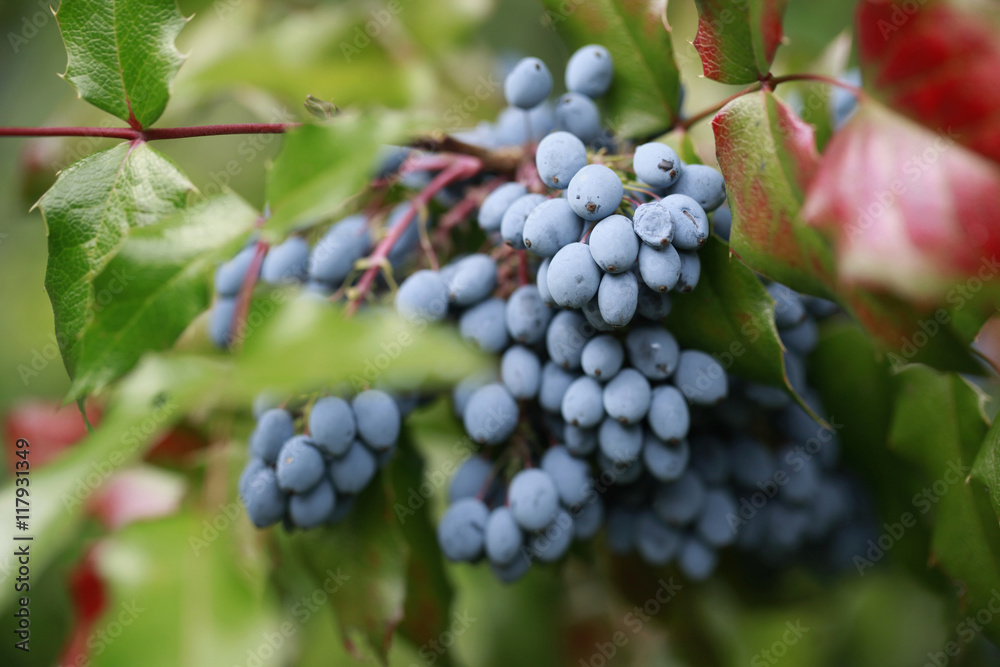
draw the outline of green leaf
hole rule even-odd
[[[102,650],[91,652],[91,664],[100,667],[142,664],[150,667],[188,665],[192,667],[243,664],[254,654],[294,655],[294,637],[287,628],[298,631],[302,616],[281,617],[274,593],[261,585],[267,579],[262,560],[251,556],[247,544],[240,544],[240,533],[247,530],[241,508],[233,500],[224,505],[228,513],[205,515],[188,511],[162,520],[135,523],[100,542],[95,552],[95,565],[108,590],[105,612],[96,627],[126,626],[112,641],[101,642]],[[192,547],[192,540],[205,540],[205,546]],[[210,529],[214,538],[209,542],[204,538]]]
[[[607,97],[606,116],[610,125],[619,133],[627,137],[655,135],[671,127],[678,118],[680,75],[674,58],[671,35],[664,26],[660,6],[641,0],[588,0],[584,2],[566,2],[562,0],[543,0],[548,25],[560,32],[572,49],[595,43],[608,49],[614,61],[615,71],[614,81]]]
[[[1000,517],[1000,419],[995,419],[988,432],[972,467],[972,478],[982,484],[988,494],[995,513]]]
[[[258,216],[257,212],[236,195],[224,194],[184,210],[157,224],[134,230],[122,248],[92,283],[96,297],[95,312],[81,339],[75,374],[67,400],[74,400],[101,389],[133,367],[144,352],[169,348],[195,317],[208,308],[211,292],[211,270],[222,248],[231,244],[251,229]]]
[[[701,273],[697,288],[689,293],[672,295],[673,307],[666,321],[668,329],[675,335],[682,347],[702,350],[714,356],[727,370],[752,381],[784,388],[798,398],[788,384],[784,369],[783,350],[774,320],[775,303],[757,276],[738,259],[731,257],[725,244],[713,235],[700,251]]]
[[[83,333],[93,319],[97,302],[94,280],[120,250],[132,228],[150,225],[184,207],[193,186],[169,161],[144,143],[120,145],[84,158],[64,171],[39,203],[48,230],[48,262],[45,283],[55,315],[55,331],[64,362],[71,378],[75,377],[82,350]]]
[[[768,73],[777,48],[783,37],[781,21],[788,0],[696,0],[699,13],[698,31],[694,43],[702,59],[704,74],[708,78],[727,84],[742,84],[755,82]]]
[[[328,578],[345,581],[330,599],[344,640],[348,641],[359,631],[384,664],[387,658],[394,630],[402,619],[409,551],[383,489],[373,485],[358,497],[350,513],[343,523],[333,528],[299,533],[289,536],[279,535],[279,542],[291,567],[303,567],[312,573],[314,581],[320,582]]]
[[[76,89],[80,97],[97,107],[122,119],[137,129],[147,128],[159,118],[168,103],[171,83],[184,59],[174,45],[174,40],[187,21],[180,14],[175,0],[62,0],[56,15],[69,56],[65,77]]]
[[[436,529],[429,512],[430,500],[423,495],[425,462],[407,439],[399,449],[388,469],[391,479],[393,498],[393,513],[405,540],[410,554],[407,562],[405,602],[399,632],[418,646],[423,646],[440,637],[451,625],[452,620],[450,614],[454,593],[443,567],[443,556],[436,537]],[[442,656],[444,666],[451,662],[447,653]]]
[[[379,146],[393,141],[402,129],[400,124],[380,114],[366,114],[355,118],[340,116],[323,125],[306,125],[288,132],[281,151],[270,172],[267,189],[267,198],[274,212],[266,227],[280,237],[290,228],[312,224],[343,209],[348,198],[358,192],[370,178]]]
[[[940,373],[923,366],[910,366],[896,376],[897,401],[891,429],[890,446],[922,467],[929,481],[923,496],[913,499],[914,515],[934,512],[931,562],[939,566],[955,583],[961,592],[961,601],[966,612],[973,614],[986,606],[1000,587],[1000,526],[983,489],[967,478],[986,434],[988,426],[982,413],[982,396],[962,378],[954,374]],[[1000,636],[1000,620],[994,615],[993,622],[985,626],[984,632],[996,642]]]
[[[808,182],[819,161],[812,128],[797,117],[792,110],[770,92],[757,92],[740,97],[726,106],[713,121],[719,165],[726,180],[728,199],[733,218],[731,241],[733,251],[751,266],[771,278],[798,290],[829,297],[831,293],[827,287],[833,280],[833,257],[828,244],[818,231],[805,225],[799,216]]]

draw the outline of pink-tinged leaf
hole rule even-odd
[[[697,0],[699,15],[699,25],[694,44],[701,57],[705,76],[714,80],[728,84],[750,83],[758,80],[769,72],[771,63],[783,36],[782,17],[788,0]]]
[[[858,7],[857,26],[860,59],[868,86],[888,105],[938,132],[950,132],[956,141],[1000,163],[1000,49],[1000,36],[988,20],[945,3],[894,3],[883,0],[864,0]]]
[[[1000,225],[996,224],[1000,203],[1000,168],[959,145],[953,138],[928,131],[873,103],[863,103],[854,118],[833,138],[808,192],[804,215],[812,224],[832,231],[837,241],[838,268],[841,280],[890,290],[913,299],[939,297],[956,282],[985,270],[994,276],[1000,268]]]
[[[826,241],[818,231],[803,224],[798,217],[807,186],[819,162],[812,127],[797,117],[794,112],[769,91],[744,95],[726,106],[713,121],[718,161],[726,181],[729,203],[734,220],[730,239],[732,251],[757,270],[774,279],[800,290],[829,296],[834,273],[832,255]]]

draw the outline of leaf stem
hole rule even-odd
[[[301,125],[300,123],[238,123],[234,124],[199,126],[172,128],[153,128],[145,130],[130,128],[84,127],[0,127],[0,137],[71,137],[76,136],[114,138],[135,141],[146,141],[241,134],[274,134],[281,133]]]
[[[746,88],[700,112],[692,116],[685,119],[677,125],[680,129],[686,130],[695,124],[715,114],[732,101],[747,94],[760,90],[763,85],[760,81]]]
[[[769,83],[773,86],[786,82],[805,81],[823,83],[844,89],[849,92],[856,98],[860,100],[868,96],[861,88],[847,82],[828,76],[817,74],[802,73],[804,74],[794,74],[771,78]]]
[[[353,314],[374,283],[380,266],[420,209],[428,206],[435,195],[454,181],[473,176],[482,169],[482,162],[476,157],[464,155],[453,155],[449,166],[436,175],[428,185],[411,200],[411,205],[402,218],[379,243],[368,259],[368,267],[358,281],[353,299],[347,310],[348,315]]]

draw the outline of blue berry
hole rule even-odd
[[[568,372],[552,361],[548,361],[542,368],[538,398],[539,403],[544,410],[555,413],[560,412],[563,397],[568,388],[576,378],[576,374]]]
[[[350,216],[333,225],[314,247],[309,258],[308,272],[310,280],[334,287],[339,286],[348,276],[352,270],[356,261],[362,257],[370,250],[372,243],[371,235],[365,216],[359,214]]]
[[[640,425],[630,424],[625,424],[613,418],[609,417],[604,419],[598,431],[598,441],[601,453],[610,461],[616,463],[631,463],[638,460],[642,452],[644,443],[643,430]]]
[[[667,189],[667,194],[682,194],[691,197],[707,212],[715,211],[725,201],[726,195],[725,185],[722,175],[717,171],[709,166],[694,164],[683,165],[680,176],[674,184]]]
[[[689,537],[685,540],[678,557],[678,564],[682,572],[690,579],[694,581],[702,581],[708,578],[714,571],[718,562],[718,556],[715,550],[696,537]]]
[[[249,449],[252,455],[271,465],[275,464],[279,453],[283,445],[294,436],[294,426],[292,416],[286,411],[282,409],[271,409],[262,414],[249,440]]]
[[[736,531],[732,523],[732,517],[737,516],[739,508],[729,492],[722,489],[712,489],[707,492],[703,509],[696,526],[698,535],[708,544],[715,547],[727,546],[736,540]]]
[[[727,372],[716,359],[706,353],[695,350],[685,350],[680,355],[674,379],[676,385],[690,402],[700,405],[713,405],[723,400],[728,392]]]
[[[545,184],[552,188],[563,189],[567,188],[573,176],[581,169],[587,165],[587,156],[585,144],[576,135],[563,131],[557,131],[548,135],[539,143],[536,153],[536,165],[540,177]]]
[[[690,458],[690,447],[687,441],[683,440],[672,444],[666,443],[652,434],[647,434],[643,448],[643,461],[646,468],[654,478],[662,482],[670,482],[679,478],[687,469]]]
[[[356,418],[358,434],[363,442],[374,450],[385,450],[392,446],[398,439],[401,426],[401,417],[397,403],[387,394],[379,390],[369,390],[357,395],[352,402],[352,407]]]
[[[609,332],[614,331],[616,327],[613,326],[604,319],[601,313],[599,295],[596,295],[582,307],[581,311],[589,324],[594,330],[602,332]]]
[[[614,70],[612,58],[607,49],[599,45],[590,45],[579,48],[570,58],[565,69],[565,83],[567,90],[594,98],[603,95],[611,85]]]
[[[325,470],[323,457],[317,448],[312,445],[308,437],[300,435],[292,437],[282,446],[277,459],[276,470],[279,485],[282,489],[295,493],[303,493],[313,488],[321,479]]]
[[[314,445],[327,455],[336,456],[344,454],[353,442],[357,434],[357,427],[354,413],[349,404],[342,399],[333,396],[323,398],[315,403],[310,413],[309,420],[309,428],[310,438]]]
[[[670,244],[674,237],[675,231],[674,222],[668,209],[659,202],[639,204],[633,215],[633,225],[635,234],[647,245],[653,248],[660,249]]]
[[[499,507],[491,512],[485,525],[485,552],[490,561],[501,565],[510,563],[513,559],[517,557],[523,545],[523,534],[511,511],[505,507]]]
[[[678,276],[676,287],[680,292],[685,293],[691,292],[698,284],[700,277],[700,260],[696,252],[689,252],[679,252],[678,256],[680,260],[680,272]]]
[[[627,335],[625,343],[627,354],[631,365],[648,378],[655,381],[664,380],[670,376],[676,368],[679,358],[680,350],[675,338],[667,331],[661,328],[648,326],[635,328]]]
[[[473,440],[481,444],[492,445],[500,444],[511,436],[516,429],[519,417],[519,410],[516,402],[507,389],[502,384],[489,384],[477,390],[469,399],[465,408],[463,420],[466,431]]]
[[[261,266],[261,278],[265,283],[277,284],[288,282],[304,282],[308,276],[308,265],[310,248],[308,242],[300,237],[291,237],[284,242],[271,248],[266,255]]]
[[[487,232],[498,231],[501,225],[503,215],[514,201],[527,194],[527,190],[523,185],[516,183],[505,183],[494,190],[486,197],[480,207],[477,220],[480,228]]]
[[[704,505],[706,494],[706,488],[698,474],[692,470],[688,469],[675,480],[658,486],[653,498],[653,507],[659,517],[667,523],[680,526],[686,525],[695,520],[700,514]]]
[[[672,308],[672,303],[670,295],[665,292],[654,291],[643,282],[639,284],[637,308],[638,314],[647,319],[653,321],[660,321],[667,317],[670,313]]]
[[[608,382],[603,391],[603,407],[609,416],[623,423],[635,424],[643,420],[647,415],[651,402],[651,390],[649,382],[641,373],[633,368],[624,368]]]
[[[594,452],[598,446],[598,429],[590,428],[584,428],[570,424],[564,424],[563,439],[567,450],[571,455],[579,457],[588,456]]]
[[[587,464],[579,459],[574,458],[564,446],[554,446],[547,450],[541,461],[541,467],[553,480],[563,505],[570,507],[582,504],[593,493],[591,481]]]
[[[602,386],[592,378],[584,376],[575,380],[568,388],[563,398],[561,409],[562,417],[567,423],[585,428],[595,427],[599,424],[604,416],[603,395]]]
[[[331,483],[324,479],[319,482],[313,489],[303,494],[296,494],[291,496],[288,503],[288,513],[293,523],[298,527],[304,529],[309,529],[317,527],[326,521],[334,511],[336,503],[336,497]]]
[[[328,464],[329,474],[334,486],[339,493],[352,495],[359,493],[367,487],[372,480],[378,468],[377,462],[373,453],[359,441],[355,441],[342,457],[331,459]]]
[[[583,348],[587,341],[593,334],[593,329],[582,315],[572,312],[559,312],[553,316],[546,334],[546,349],[551,360],[564,369],[573,370],[580,368],[580,362]]]
[[[690,413],[687,402],[681,391],[671,385],[662,385],[653,389],[648,418],[649,426],[655,435],[662,440],[668,442],[677,442],[686,438],[690,427]]]
[[[492,464],[487,460],[478,456],[472,456],[464,461],[456,472],[451,481],[448,492],[449,503],[454,503],[460,499],[476,497],[484,488],[492,473]]]
[[[209,313],[208,334],[211,341],[219,348],[227,348],[231,341],[233,336],[233,328],[237,302],[236,298],[228,298],[224,297],[216,299]]]
[[[680,533],[660,520],[652,511],[644,511],[639,516],[637,528],[636,547],[643,558],[652,565],[663,566],[670,562],[680,549],[682,540]]]
[[[573,520],[569,513],[560,507],[555,512],[552,520],[549,525],[542,530],[530,536],[526,550],[531,556],[542,562],[554,562],[560,559],[570,547],[575,533]]]
[[[214,280],[215,290],[221,297],[236,297],[249,270],[256,251],[256,247],[252,245],[243,249],[233,258],[218,267]]]
[[[533,399],[539,391],[541,376],[541,365],[537,355],[521,345],[516,345],[509,348],[504,354],[501,361],[501,378],[504,385],[515,399]]]
[[[627,217],[620,215],[611,215],[598,223],[591,232],[589,239],[589,245],[594,261],[605,271],[611,273],[620,273],[628,271],[637,259],[640,242],[634,231],[632,221]]]
[[[505,322],[506,302],[497,298],[490,298],[464,312],[459,321],[459,330],[462,338],[472,343],[483,351],[491,353],[500,353],[510,343]]]
[[[531,345],[542,341],[553,312],[545,305],[538,288],[532,285],[524,285],[517,288],[511,295],[507,302],[505,310],[505,323],[511,338],[518,342]]]
[[[523,109],[531,109],[545,100],[551,91],[552,85],[552,77],[546,65],[540,60],[536,58],[525,58],[518,62],[504,80],[504,93],[508,104]]]
[[[523,243],[534,255],[547,258],[555,255],[563,247],[580,239],[583,228],[583,222],[572,209],[566,199],[557,198],[544,201],[531,212],[525,222],[523,230]]]
[[[482,502],[474,498],[463,498],[448,508],[438,526],[438,539],[444,556],[453,561],[473,561],[480,557],[484,548],[485,534],[489,511]]]
[[[681,176],[682,164],[675,151],[667,145],[659,143],[646,143],[637,147],[633,159],[633,165],[637,178],[643,182],[655,188],[666,188],[676,183]]]
[[[514,201],[503,215],[500,228],[502,237],[509,246],[521,250],[525,249],[523,238],[523,231],[527,217],[535,208],[547,200],[542,194],[526,194]]]
[[[242,497],[249,517],[252,523],[260,529],[277,523],[284,517],[286,506],[286,496],[279,487],[276,474],[272,469],[266,467],[260,470],[248,480]]]
[[[398,313],[407,320],[418,322],[434,322],[442,320],[447,313],[449,300],[448,286],[437,272],[429,270],[419,270],[407,277],[399,287],[395,299],[395,306]]]
[[[574,536],[576,540],[587,540],[594,537],[602,524],[604,517],[604,504],[600,497],[595,494],[590,496],[586,502],[576,511],[572,514],[574,526]]]
[[[567,192],[567,198],[574,212],[585,220],[599,220],[614,214],[621,203],[624,192],[621,180],[615,172],[603,165],[592,164],[582,168],[571,180]]]
[[[674,224],[673,246],[679,251],[688,250],[695,250],[703,245],[708,238],[710,225],[708,218],[701,206],[693,199],[684,195],[675,194],[664,198],[660,203],[661,207],[668,211]]]
[[[575,241],[560,249],[551,260],[547,270],[547,283],[549,291],[556,303],[565,308],[580,308],[596,295],[600,284],[601,270],[594,261],[589,246]]]
[[[581,365],[584,373],[599,380],[606,382],[615,376],[621,369],[624,362],[624,349],[621,343],[610,335],[601,335],[592,339],[584,346],[581,358]]]
[[[682,267],[681,257],[674,247],[669,244],[660,249],[656,249],[644,243],[639,249],[638,258],[639,271],[643,281],[649,288],[662,293],[668,292],[676,287],[680,279]]]
[[[248,461],[240,475],[238,483],[238,494],[241,499],[245,499],[246,492],[250,483],[260,471],[268,467],[264,461],[255,457],[251,457]]]
[[[639,285],[635,274],[631,272],[617,274],[606,273],[601,281],[598,293],[598,304],[602,319],[614,328],[620,328],[630,324],[636,312],[638,303]]]
[[[554,483],[548,473],[536,468],[519,471],[511,481],[508,493],[509,507],[516,521],[523,529],[531,531],[540,530],[549,525],[554,518],[559,507],[559,497]]]
[[[596,141],[602,134],[600,119],[600,113],[597,107],[589,97],[576,93],[570,92],[559,98],[555,108],[556,120],[556,125],[559,129],[573,134],[586,144]]]
[[[496,287],[497,283],[497,268],[495,260],[487,255],[477,253],[456,261],[445,280],[449,299],[455,304],[462,307],[471,306],[481,302],[490,296]]]
[[[543,301],[548,307],[556,304],[549,291],[547,281],[547,272],[550,259],[546,257],[540,264],[537,270],[536,279],[536,284],[539,294]]]

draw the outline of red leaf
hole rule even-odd
[[[882,0],[864,0],[858,7],[857,24],[860,59],[870,85],[889,105],[932,129],[950,134],[959,142],[996,161],[1000,162],[1000,49],[1000,36],[991,27],[988,21],[944,3],[927,4],[912,2],[898,4]]]
[[[870,102],[862,104],[857,114],[832,140],[809,189],[803,214],[810,223],[832,229],[838,242],[839,275],[843,280],[887,288],[913,298],[941,296],[946,288],[965,277],[985,271],[992,276],[1000,267],[993,264],[993,256],[1000,252],[1000,226],[996,223],[1000,206],[1000,168],[966,149],[950,138],[930,132]]]
[[[63,406],[56,402],[33,400],[15,405],[4,418],[4,430],[6,439],[11,445],[8,449],[8,462],[10,469],[14,471],[14,464],[17,460],[17,449],[13,445],[19,437],[30,441],[31,466],[41,466],[53,459],[62,451],[85,437],[87,433],[86,427],[76,405]],[[100,409],[91,402],[86,408],[89,421],[96,427],[100,420]]]
[[[770,66],[783,35],[781,19],[788,0],[697,0],[699,15],[699,25],[694,44],[701,57],[705,76],[714,80],[729,84],[751,83],[758,80],[769,72]]]

